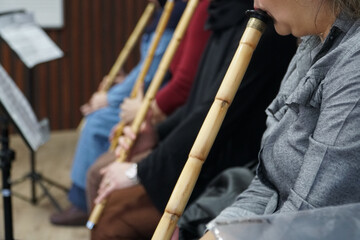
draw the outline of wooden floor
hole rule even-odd
[[[14,239],[19,240],[78,240],[89,239],[89,231],[84,227],[60,227],[51,225],[49,218],[50,214],[56,211],[54,204],[52,204],[48,197],[44,196],[39,184],[37,184],[37,197],[40,197],[39,202],[35,205],[14,195],[18,193],[23,195],[30,199],[31,193],[31,187],[30,180],[28,179],[20,183],[12,185],[13,194],[12,199],[13,231]],[[53,132],[50,139],[47,143],[40,147],[36,154],[36,171],[40,173],[45,177],[69,188],[70,182],[70,171],[72,163],[72,159],[77,141],[77,135],[75,131],[62,131],[60,132]],[[11,168],[11,179],[16,180],[30,172],[30,153],[27,147],[23,141],[19,136],[15,135],[10,137],[10,147],[15,151],[16,155]],[[51,194],[62,208],[68,207],[68,203],[66,193],[58,188],[45,183]],[[4,218],[3,200],[1,195],[0,204],[0,239],[5,239]]]

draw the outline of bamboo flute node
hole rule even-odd
[[[139,131],[141,123],[143,122],[148,111],[152,100],[154,99],[157,92],[169,67],[171,62],[180,43],[184,35],[195,10],[200,0],[189,0],[185,9],[173,34],[173,36],[161,60],[154,77],[144,97],[143,103],[138,111],[134,120],[131,125],[132,131],[137,135]],[[106,200],[104,200],[99,204],[95,205],[95,206],[86,225],[89,229],[93,229],[99,218],[106,203]],[[129,152],[123,149],[120,150],[119,157],[115,160],[119,162],[124,162],[128,156]],[[127,138],[126,141],[128,141],[130,148],[130,150],[134,143],[132,140]]]
[[[151,65],[153,59],[158,45],[165,30],[169,20],[174,7],[174,0],[168,0],[165,5],[164,9],[155,31],[155,35],[148,50],[147,55],[143,64],[140,72],[133,87],[132,91],[129,98],[136,98],[137,94],[142,86],[145,78]],[[125,127],[125,123],[121,120],[117,125],[114,135],[109,148],[111,152],[115,150],[118,144],[117,140],[122,134],[123,128]]]
[[[99,91],[107,92],[112,85],[117,75],[124,65],[131,52],[134,48],[137,42],[153,14],[156,7],[154,2],[149,2],[133,31],[129,37],[123,48],[118,56],[107,77],[104,83],[100,87]],[[82,129],[85,123],[85,119],[83,117],[77,129],[80,130]]]
[[[182,214],[189,199],[199,175],[203,164],[205,161],[218,133],[229,106],[233,100],[251,59],[253,52],[257,45],[266,26],[267,15],[261,11],[249,11],[251,15],[238,47],[216,95],[213,103],[206,117],[190,152],[189,157],[174,188],[163,215],[156,229],[152,238],[154,240],[166,240],[171,238],[176,226],[178,220]]]

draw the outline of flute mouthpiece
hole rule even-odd
[[[89,230],[92,230],[95,224],[90,221],[87,221],[86,226]]]
[[[256,18],[264,22],[265,23],[269,23],[267,22],[271,21],[271,18],[265,11],[258,9],[254,10],[248,10],[246,11],[246,15],[250,17]]]

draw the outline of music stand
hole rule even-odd
[[[33,15],[22,10],[18,11],[8,12],[0,14],[0,35],[26,66],[29,70],[28,89],[27,93],[29,101],[33,102],[32,86],[33,82],[33,68],[38,64],[63,57],[63,53],[47,35],[34,21]],[[21,178],[12,182],[13,185],[24,181],[30,177],[31,182],[31,203],[36,204],[38,200],[36,194],[36,184],[39,184],[44,193],[51,201],[57,210],[61,211],[61,207],[48,191],[42,181],[44,181],[67,192],[67,188],[47,178],[36,172],[35,167],[35,150],[47,140],[49,135],[49,125],[47,119],[37,122],[36,118],[29,104],[19,90],[23,98],[22,103],[27,109],[27,114],[33,116],[31,122],[37,126],[39,131],[31,134],[31,137],[24,134],[28,130],[32,128],[28,126],[23,130],[25,122],[20,123],[13,121],[16,127],[30,149],[30,161],[31,167],[30,172]],[[25,200],[29,200],[19,194],[13,194]],[[37,134],[38,139],[34,142],[34,134]],[[7,111],[8,115],[13,112]]]
[[[50,133],[48,121],[45,119],[39,122],[36,117],[29,103],[26,98],[12,80],[0,63],[0,105],[3,110],[3,118],[6,118],[3,122],[2,149],[1,159],[4,179],[5,180],[3,194],[4,195],[4,204],[6,199],[7,210],[4,212],[6,216],[6,222],[12,221],[11,214],[7,213],[11,210],[11,202],[9,205],[11,194],[18,196],[23,199],[28,200],[22,195],[15,193],[11,193],[10,189],[12,184],[20,183],[30,177],[32,188],[32,194],[31,201],[34,205],[37,201],[35,184],[39,184],[45,196],[49,197],[50,200],[59,211],[61,211],[61,207],[47,189],[43,182],[46,182],[67,192],[67,188],[58,184],[51,180],[44,177],[35,171],[35,151],[49,139]],[[19,133],[31,152],[31,171],[19,180],[14,181],[10,181],[10,173],[11,161],[14,155],[8,148],[8,134],[7,127],[8,123],[12,123]],[[11,229],[11,223],[7,223],[7,229]]]

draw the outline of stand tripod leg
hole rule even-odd
[[[31,191],[32,189],[31,196],[31,201],[33,204],[37,204],[36,185],[37,182],[42,189],[45,195],[49,198],[52,203],[57,209],[58,211],[62,211],[62,209],[58,203],[55,199],[47,189],[45,185],[44,185],[42,181],[45,181],[52,185],[61,189],[67,192],[68,190],[67,188],[59,184],[58,184],[51,180],[45,178],[41,175],[37,173],[36,174],[35,165],[35,152],[31,150],[31,171],[30,175],[31,181]]]
[[[52,180],[47,178],[40,174],[37,174],[37,175],[39,179],[40,180],[56,187],[62,190],[67,193],[69,190],[68,188],[62,185],[57,183]]]
[[[32,204],[36,204],[37,203],[36,190],[36,181],[35,183],[36,179],[33,177],[31,177],[31,202]],[[31,165],[31,173],[34,173],[35,171],[35,152],[33,151],[31,151],[31,157],[30,155]]]
[[[38,202],[39,198],[37,195],[36,190],[36,184],[40,184],[39,185],[43,192],[45,196],[49,198],[51,202],[56,208],[58,211],[62,211],[62,209],[56,200],[51,194],[48,190],[46,186],[43,182],[45,182],[58,188],[64,191],[64,192],[68,192],[69,191],[66,187],[59,184],[51,180],[44,177],[40,174],[36,172],[30,172],[21,178],[16,180],[12,182],[13,185],[18,184],[28,179],[30,179],[31,183],[31,197],[30,199],[27,197],[18,193],[14,192],[14,196],[18,197],[26,201],[28,201],[35,205]]]
[[[30,199],[18,193],[14,193],[14,195],[26,201],[30,201],[34,205],[38,203],[39,198],[37,196],[36,188],[36,184],[40,184],[39,185],[43,192],[46,197],[48,197],[51,202],[55,207],[58,211],[62,211],[62,209],[60,205],[56,200],[51,194],[44,183],[45,182],[62,190],[67,193],[69,190],[68,188],[49,179],[36,172],[35,168],[35,152],[31,150],[30,162],[31,166],[30,167],[30,172],[21,178],[11,182],[13,183],[11,184],[18,184],[26,180],[26,179],[30,179],[31,189],[31,194]]]
[[[42,182],[41,181],[40,179],[38,182],[40,187],[41,187],[44,193],[48,198],[49,196],[49,198],[52,203],[57,209],[60,213],[62,210],[62,208],[61,207],[55,199],[49,192]]]

